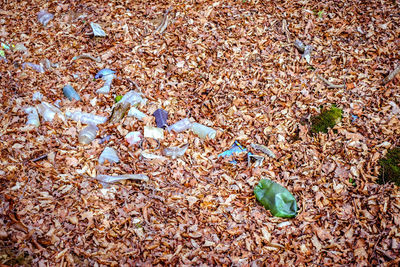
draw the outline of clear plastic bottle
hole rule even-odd
[[[42,103],[37,105],[36,107],[38,111],[38,112],[42,117],[44,121],[51,121],[53,120],[55,115],[57,114],[64,122],[65,118],[61,111],[59,109],[52,105],[46,102],[42,102]]]
[[[68,111],[64,113],[67,117],[75,121],[79,121],[83,124],[91,124],[96,125],[104,123],[107,121],[107,117],[100,116],[89,113],[81,112],[80,111],[72,113],[73,112]]]
[[[187,118],[185,118],[181,120],[172,125],[167,128],[169,132],[174,131],[177,133],[179,133],[189,129],[192,127],[192,122]]]
[[[207,138],[214,139],[216,135],[216,130],[201,124],[194,122],[196,123],[193,123],[191,128],[193,132],[201,138],[203,139]]]
[[[96,137],[97,135],[98,127],[94,125],[90,124],[88,126],[84,128],[79,132],[78,139],[81,144],[88,144],[92,142]]]

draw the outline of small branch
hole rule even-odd
[[[393,79],[394,79],[394,78],[400,71],[400,65],[398,65],[389,75],[382,80],[382,83],[383,85],[387,83]]]
[[[317,78],[324,82],[328,87],[329,88],[336,88],[334,89],[341,88],[345,88],[345,84],[343,84],[337,85],[333,84],[318,74],[317,75],[316,74]]]

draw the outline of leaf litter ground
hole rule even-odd
[[[391,148],[399,145],[399,76],[382,86],[381,81],[399,64],[400,22],[398,1],[199,1],[169,1],[154,3],[147,1],[86,1],[80,2],[6,1],[0,9],[0,40],[4,43],[25,45],[27,52],[4,51],[8,62],[0,60],[1,106],[1,147],[0,263],[4,265],[118,266],[143,265],[233,265],[238,266],[272,264],[291,266],[330,265],[397,265],[400,257],[400,192],[393,184],[377,185],[378,161]],[[175,122],[187,116],[218,131],[215,140],[201,140],[190,132],[166,135],[161,147],[190,145],[182,158],[147,161],[140,157],[140,148],[129,146],[123,137],[130,131],[142,131],[145,125],[155,125],[153,121],[138,121],[129,117],[114,125],[102,124],[95,141],[84,147],[77,142],[77,134],[82,126],[70,120],[44,122],[37,128],[26,126],[24,107],[39,104],[31,99],[34,92],[41,92],[46,102],[53,103],[59,99],[62,112],[72,107],[109,117],[115,97],[135,88],[132,81],[139,85],[149,102],[144,108],[149,115],[160,107],[169,112],[169,122]],[[253,188],[263,176],[286,187],[297,199],[299,213],[293,220],[275,218],[254,199]],[[252,142],[267,145],[276,155],[275,159],[267,157],[261,167],[248,167],[245,159],[238,159],[237,166],[216,157],[236,140],[249,149]],[[342,121],[326,134],[310,135],[310,118],[333,104],[344,110]],[[149,182],[127,181],[105,188],[93,178],[98,174],[128,174],[147,173]],[[117,71],[110,94],[98,95],[94,92],[102,85],[92,78],[102,67]],[[98,165],[98,157],[106,145],[118,150],[121,163]],[[46,59],[60,65],[41,74],[21,65],[25,62],[38,63]],[[310,65],[303,59],[292,43],[297,39],[313,46]],[[83,102],[70,102],[62,96],[62,87],[69,83],[79,92]],[[41,9],[46,9],[55,16],[44,28],[36,19]],[[92,37],[90,22],[100,24],[107,37]],[[320,77],[336,85],[345,84],[332,89]],[[100,139],[107,136],[110,140],[100,143]]]

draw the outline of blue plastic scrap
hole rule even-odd
[[[238,154],[242,153],[247,152],[247,149],[242,146],[238,141],[235,141],[231,148],[230,149],[223,152],[218,155],[218,157],[229,157],[235,155],[233,154]]]

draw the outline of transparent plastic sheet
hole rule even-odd
[[[189,145],[187,144],[181,147],[170,147],[166,148],[163,150],[163,154],[166,156],[172,157],[172,159],[183,156],[188,148]]]
[[[91,22],[90,24],[93,32],[94,36],[99,37],[106,37],[106,34],[99,24]]]
[[[40,124],[38,113],[36,108],[34,107],[28,107],[24,110],[26,114],[27,112],[27,125],[35,125],[37,128]]]
[[[53,19],[54,15],[50,13],[49,14],[46,10],[42,10],[38,13],[37,17],[39,22],[44,26],[46,26],[51,19]]]
[[[92,142],[96,137],[97,135],[98,127],[90,124],[90,125],[87,126],[80,131],[78,137],[78,141],[82,144],[88,144]]]
[[[127,115],[128,116],[135,117],[137,119],[142,121],[146,116],[147,118],[147,115],[136,108],[135,107],[131,107]]]
[[[104,163],[106,160],[111,163],[119,163],[119,158],[115,149],[110,147],[106,147],[101,154],[99,158],[99,164],[104,164]]]
[[[149,177],[147,175],[141,174],[126,174],[124,175],[119,175],[115,176],[107,175],[98,175],[97,174],[96,179],[103,183],[110,184],[108,183],[113,183],[125,180],[138,180],[142,181],[147,182],[149,181]]]
[[[200,124],[195,122],[195,123],[192,124],[191,128],[193,132],[201,138],[204,139],[208,137],[208,138],[213,139],[216,137],[216,131],[213,129],[204,125]]]

